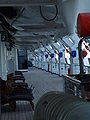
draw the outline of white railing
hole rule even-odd
[[[76,96],[82,97],[81,96],[81,92],[80,87],[81,81],[78,80],[67,75],[64,75],[63,77],[65,81],[65,88],[64,86],[65,90],[65,93],[72,94]]]
[[[72,95],[78,96],[82,98],[90,101],[90,90],[88,89],[87,91],[87,88],[90,88],[90,86],[89,81],[85,80],[86,81],[81,81],[77,79],[75,79],[75,76],[77,75],[67,76],[69,75],[64,75],[63,77],[65,81],[64,87],[65,85],[64,89],[65,87],[65,93],[70,94],[74,94]],[[90,74],[85,75],[88,76],[85,78],[87,79],[87,77],[89,78],[90,76]]]
[[[38,61],[38,60],[34,63],[36,63],[36,67],[44,69],[47,71],[58,74],[61,76],[63,75],[67,75],[68,73],[68,69],[70,68],[70,64],[65,64],[67,63],[61,62],[60,64],[53,61],[52,62],[50,61],[51,62],[45,61]],[[76,63],[72,64],[73,68],[73,74],[79,74],[80,72],[80,68],[79,64],[74,64]],[[84,66],[84,71],[86,74],[90,73],[90,66]]]
[[[86,74],[90,73],[90,66],[84,66],[84,71]]]

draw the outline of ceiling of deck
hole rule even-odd
[[[41,46],[41,45],[45,45],[51,42],[51,41],[55,41],[66,36],[73,35],[71,34],[75,33],[75,23],[78,11],[78,2],[71,0],[21,0],[23,1],[18,0],[12,1],[14,0],[0,0],[0,9],[2,8],[4,11],[4,8],[3,7],[8,6],[8,8],[12,7],[15,11],[16,10],[17,15],[11,18],[5,15],[5,13],[3,14],[5,18],[9,23],[12,26],[18,30],[12,35],[15,37],[15,44],[24,48],[32,48],[33,50]],[[43,18],[41,13],[40,10],[42,10],[43,13],[45,17],[48,17],[48,19],[52,18],[57,14],[56,18],[54,20],[50,21],[48,21]],[[88,7],[85,11],[90,10],[89,5]],[[88,0],[85,0],[88,2],[87,5],[90,3]],[[42,6],[41,8],[43,9],[40,9],[40,6]],[[7,3],[6,5],[6,1],[8,1]],[[79,11],[81,10],[80,8]],[[58,14],[57,12],[58,10]]]
[[[19,43],[23,41],[25,43],[29,45],[29,44],[35,47],[34,48],[37,46],[38,47],[41,45],[39,44],[45,44],[49,43],[48,38],[50,35],[57,36],[55,35],[60,34],[60,31],[64,31],[62,32],[61,33],[62,37],[63,36],[67,34],[67,32],[66,28],[67,28],[63,20],[62,15],[61,16],[58,12],[57,18],[56,16],[55,20],[51,21],[47,21],[41,16],[40,11],[40,6],[29,6],[21,9],[24,9],[22,13],[13,23],[13,24],[17,29],[19,28],[20,30],[14,35],[16,39],[16,43],[18,43],[19,41]],[[49,8],[48,8],[46,12],[47,16],[50,16],[51,14],[51,19],[53,15],[54,17],[54,15],[56,11],[55,12],[55,7],[53,6]],[[37,45],[36,44],[37,42]],[[24,45],[25,47],[25,44]]]

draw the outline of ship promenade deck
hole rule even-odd
[[[27,83],[28,83],[28,86],[34,85],[32,86],[35,87],[33,91],[34,99],[34,104],[36,105],[37,102],[42,95],[47,92],[52,91],[64,91],[64,82],[63,78],[58,76],[59,75],[52,74],[45,71],[43,71],[40,69],[35,68],[31,68],[27,71],[29,72],[25,72],[23,73]],[[1,120],[33,120],[33,117],[34,113],[31,107],[29,102],[27,101],[17,101],[16,105],[17,103],[16,111],[14,112],[11,111],[8,105],[8,104],[2,107],[1,114]]]

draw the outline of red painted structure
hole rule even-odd
[[[87,52],[85,51],[86,50],[82,51],[82,54],[83,58],[87,56]]]
[[[85,37],[90,36],[90,13],[80,13],[78,14],[77,23],[77,32],[80,38],[81,37]]]

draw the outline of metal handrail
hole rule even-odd
[[[63,77],[69,81],[73,82],[72,83],[80,85],[81,83],[81,81],[71,77],[67,75],[63,75]]]
[[[65,92],[71,94],[75,95],[76,96],[82,97],[81,92],[82,94],[80,87],[81,83],[82,82],[74,78],[67,75],[63,75],[63,77],[65,80]]]

